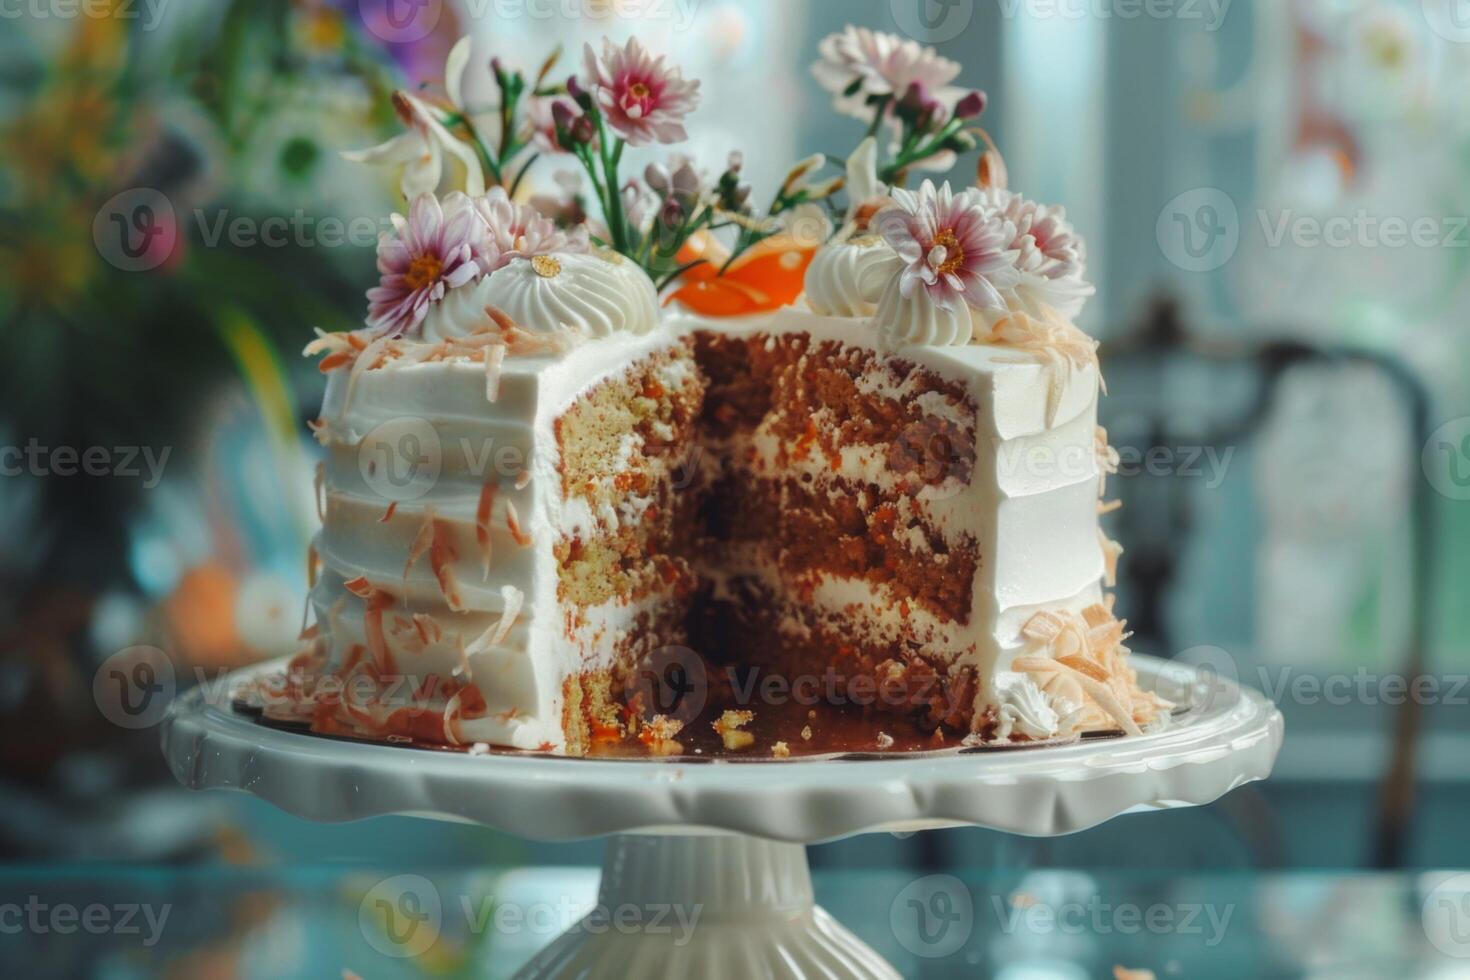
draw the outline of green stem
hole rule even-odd
[[[510,187],[508,193],[513,199],[521,183],[531,168],[539,158],[540,154],[536,153],[531,156],[519,170]]]
[[[680,266],[673,270],[658,283],[656,288],[660,292],[679,277],[692,268],[707,263],[706,259],[700,258]]]

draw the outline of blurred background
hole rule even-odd
[[[712,172],[738,147],[759,201],[806,152],[846,157],[863,125],[835,114],[808,71],[819,39],[850,22],[918,39],[965,65],[958,83],[990,93],[985,123],[1004,155],[1014,189],[1065,207],[1087,241],[1096,296],[1081,325],[1104,342],[1104,421],[1123,458],[1110,534],[1125,545],[1118,600],[1138,650],[1209,666],[1266,691],[1287,716],[1288,737],[1275,775],[1205,808],[1127,817],[1074,837],[1034,841],[974,830],[859,838],[812,849],[820,899],[911,976],[1098,977],[1125,960],[1170,976],[1470,976],[1470,907],[1448,940],[1424,919],[1444,871],[1470,866],[1470,600],[1470,5],[1463,0],[847,0],[841,3],[711,0],[424,0],[414,30],[400,29],[381,0],[30,0],[0,4],[0,856],[0,960],[36,976],[335,976],[505,975],[554,932],[483,932],[406,960],[381,957],[357,921],[360,897],[383,872],[412,867],[458,895],[592,900],[599,844],[535,845],[476,828],[393,819],[345,826],[309,825],[245,795],[185,794],[166,774],[151,717],[119,716],[105,692],[107,659],[140,644],[167,652],[174,689],[233,666],[292,652],[301,622],[316,446],[304,423],[316,415],[322,378],[299,354],[312,332],[360,326],[381,216],[399,206],[396,175],[339,158],[398,132],[387,97],[395,87],[440,86],[448,47],[463,33],[528,73],[559,43],[571,71],[583,40],[634,33],[705,83],[690,150]],[[1053,901],[1216,902],[1237,916],[1218,945],[1191,935],[1009,933],[988,898],[1021,892]],[[961,877],[976,897],[975,936],[956,952],[917,951],[887,913],[908,882],[939,870]],[[161,939],[7,929],[6,906],[39,896],[50,903],[135,903],[176,909]],[[527,191],[553,189],[556,165],[542,165]],[[976,161],[962,157],[953,177],[967,183]]]

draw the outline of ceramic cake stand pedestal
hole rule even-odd
[[[200,688],[176,700],[162,726],[163,747],[175,777],[191,788],[231,788],[255,794],[298,816],[317,821],[344,821],[393,814],[476,822],[531,839],[562,840],[609,835],[597,907],[530,961],[522,977],[900,976],[887,962],[815,904],[803,845],[857,834],[974,825],[1037,837],[1075,833],[1125,812],[1205,804],[1241,784],[1267,777],[1280,745],[1284,723],[1278,711],[1258,692],[1149,657],[1135,656],[1141,682],[1186,708],[1165,731],[1129,739],[1099,739],[1066,746],[893,757],[697,763],[649,760],[594,760],[496,754],[479,756],[328,739],[265,726],[225,704],[210,704]],[[652,927],[673,909],[698,910],[692,939],[677,929]],[[239,674],[242,681],[281,667],[266,663]]]

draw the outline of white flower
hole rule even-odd
[[[844,223],[844,235],[849,235],[857,228],[859,215],[865,205],[872,206],[872,202],[886,198],[889,188],[877,178],[877,157],[876,140],[870,136],[864,139],[847,159],[845,169],[846,175],[845,186],[848,202]]]
[[[357,151],[347,151],[342,154],[347,160],[371,164],[404,166],[400,186],[406,199],[412,201],[423,194],[436,192],[443,174],[443,155],[446,151],[463,165],[465,172],[465,193],[474,198],[485,193],[485,184],[479,161],[472,149],[445,127],[446,113],[405,91],[396,91],[393,96],[393,105],[408,131],[377,146]],[[455,44],[446,61],[446,89],[452,104],[461,109],[462,83],[470,55],[470,40],[467,36]]]

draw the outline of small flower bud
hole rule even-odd
[[[977,117],[983,113],[987,104],[987,98],[984,92],[979,90],[974,90],[967,94],[956,104],[954,113],[957,118],[966,119]]]
[[[570,136],[577,144],[591,144],[596,137],[596,129],[592,121],[586,114],[578,116],[570,130]]]
[[[552,103],[551,109],[554,123],[558,129],[570,131],[578,118],[580,118],[580,114],[574,111],[570,105],[560,100]]]
[[[566,85],[568,94],[584,111],[592,109],[592,97],[579,82],[575,75],[568,77]]]

